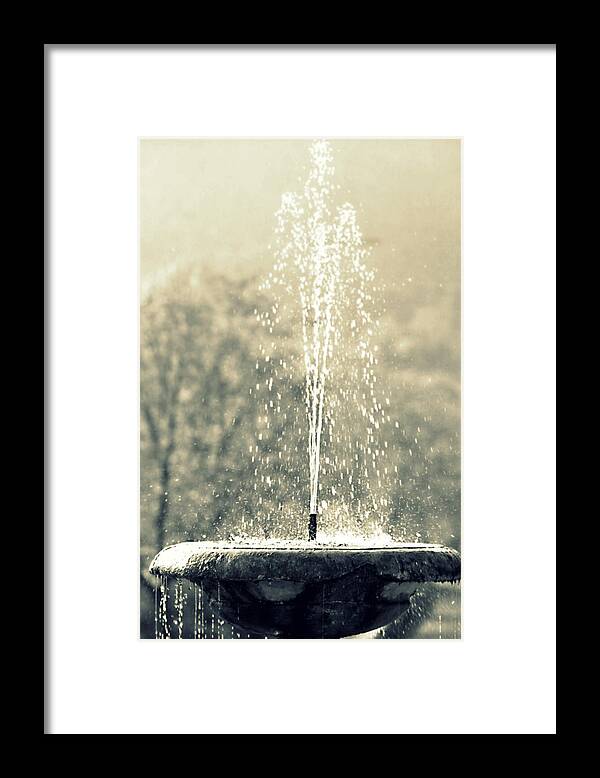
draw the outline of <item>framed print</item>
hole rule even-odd
[[[46,734],[556,734],[555,482],[555,342],[556,44],[492,45],[45,44],[48,397],[46,556]],[[452,715],[433,701],[451,693]]]

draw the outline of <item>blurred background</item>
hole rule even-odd
[[[155,583],[147,571],[151,559],[163,546],[185,540],[222,539],[235,532],[241,512],[258,512],[255,467],[247,453],[255,444],[260,407],[251,393],[262,332],[255,313],[270,305],[259,285],[274,263],[270,245],[282,192],[298,190],[306,175],[310,140],[259,140],[149,139],[140,141],[140,234],[141,258],[140,363],[140,438],[141,638],[154,638]],[[442,542],[460,550],[460,163],[460,140],[352,140],[332,140],[339,194],[356,207],[381,296],[378,378],[390,399],[390,415],[399,421],[383,431],[399,472],[391,488],[386,522],[394,539]],[[460,637],[460,589],[431,586],[415,603],[408,618],[377,637]],[[306,439],[293,441],[294,430],[286,430],[287,444],[305,450]]]

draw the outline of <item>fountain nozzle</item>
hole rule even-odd
[[[315,541],[317,532],[317,513],[309,513],[309,541]]]

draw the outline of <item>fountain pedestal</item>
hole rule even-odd
[[[419,583],[434,581],[458,581],[460,577],[460,555],[454,549],[432,544],[399,544],[372,548],[360,546],[334,546],[315,543],[300,544],[296,547],[250,546],[189,542],[167,547],[156,556],[149,569],[152,574],[186,579],[201,586],[211,605],[221,618],[239,627],[268,637],[283,638],[339,638],[366,632],[391,623],[406,610]]]

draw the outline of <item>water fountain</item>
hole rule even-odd
[[[460,578],[460,556],[456,550],[437,544],[394,542],[385,531],[386,484],[393,476],[385,445],[378,444],[377,432],[390,418],[375,391],[376,346],[370,346],[376,323],[372,311],[372,274],[366,266],[367,251],[354,208],[347,203],[336,206],[332,150],[328,142],[320,141],[311,146],[311,166],[301,194],[284,194],[277,218],[276,262],[265,286],[279,295],[269,312],[256,314],[270,333],[284,315],[285,300],[296,306],[298,328],[302,333],[302,360],[295,366],[292,359],[279,361],[279,369],[262,381],[271,393],[275,381],[300,368],[303,376],[308,469],[307,508],[302,520],[301,500],[277,507],[277,531],[260,540],[245,524],[238,538],[227,542],[185,542],[164,548],[153,560],[149,571],[163,580],[157,596],[157,625],[165,616],[169,578],[194,584],[196,610],[208,606],[218,619],[259,636],[282,638],[337,638],[360,634],[391,623],[407,610],[418,585],[429,582],[457,582]],[[261,473],[261,489],[275,491],[282,480]],[[361,442],[351,440],[349,430],[356,428],[356,418],[364,423],[366,436]],[[341,533],[340,519],[352,518],[354,532]],[[319,500],[322,478],[328,478],[329,500]],[[180,628],[183,621],[182,593],[175,590]],[[265,414],[280,412],[280,404],[264,402]],[[357,417],[345,425],[340,421],[354,407]],[[304,525],[304,537],[294,538],[292,528]],[[334,532],[328,535],[319,528],[322,519]],[[254,472],[272,465],[268,456]],[[263,352],[264,363],[268,365],[272,355]],[[274,519],[269,513],[256,521]]]

